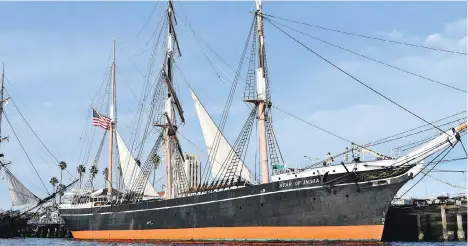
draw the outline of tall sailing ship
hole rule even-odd
[[[106,116],[93,107],[93,124],[105,129],[93,166],[97,165],[106,137],[109,141],[107,187],[102,189],[94,189],[91,176],[88,182],[79,192],[70,193],[68,202],[60,205],[60,213],[76,239],[119,240],[127,239],[144,240],[244,240],[248,241],[263,240],[307,241],[312,240],[363,240],[380,241],[382,234],[386,212],[393,198],[403,185],[420,173],[423,168],[423,160],[436,153],[451,148],[459,142],[461,132],[466,130],[466,123],[445,131],[437,137],[399,158],[388,157],[358,145],[334,157],[347,155],[354,151],[362,150],[375,154],[375,160],[365,161],[355,158],[349,161],[333,164],[330,157],[318,166],[296,169],[286,169],[274,134],[270,111],[272,107],[266,58],[261,0],[256,0],[256,10],[249,36],[252,42],[252,54],[250,62],[244,101],[249,103],[251,111],[236,141],[231,145],[223,133],[236,85],[232,84],[221,122],[217,125],[209,114],[192,88],[190,90],[207,148],[208,156],[206,177],[195,186],[189,184],[182,164],[185,160],[179,140],[177,126],[185,121],[181,103],[174,88],[175,54],[181,55],[175,28],[177,22],[172,2],[168,2],[165,23],[167,30],[166,50],[162,68],[154,88],[151,111],[145,131],[152,127],[156,128],[159,134],[145,162],[141,162],[126,145],[119,133],[116,119],[115,52],[111,70],[109,115]],[[251,131],[255,123],[258,123],[261,181],[256,181],[248,167],[244,162]],[[158,193],[149,180],[151,172],[163,158],[165,167],[165,193]],[[119,186],[113,186],[114,155],[117,151]],[[114,153],[114,141],[117,147]]]
[[[14,168],[11,168],[11,162],[4,159],[3,148],[0,154],[0,175],[6,178],[7,185],[11,203],[11,210],[0,215],[0,238],[19,236],[19,231],[25,228],[27,223],[31,222],[31,219],[36,219],[41,216],[49,218],[55,215],[57,219],[49,222],[59,223],[58,210],[53,199],[74,184],[77,180],[68,185],[60,185],[58,188],[42,198],[36,195],[27,188],[13,172]],[[11,97],[5,98],[6,90],[4,86],[5,80],[5,75],[4,66],[2,66],[2,73],[0,77],[0,144],[9,141],[9,137],[5,137],[5,131],[3,131],[2,122],[5,118],[17,141],[35,169],[35,168],[14,129],[14,126],[7,117],[4,109],[10,100],[18,112],[22,115],[18,108]],[[24,117],[24,121],[29,125]],[[41,178],[38,173],[36,174]],[[43,182],[44,188],[46,188]]]

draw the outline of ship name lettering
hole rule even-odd
[[[304,185],[314,184],[319,182],[319,179],[315,178],[316,179],[312,179],[304,180]]]
[[[280,188],[291,187],[292,186],[292,182],[282,182],[284,183],[280,183],[279,186]]]

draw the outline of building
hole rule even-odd
[[[184,155],[185,161],[184,165],[184,169],[187,179],[189,185],[189,189],[198,186],[199,183],[201,178],[201,164],[199,156],[195,154],[186,152]]]

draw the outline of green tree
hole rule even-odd
[[[53,187],[53,192],[55,192],[55,188],[58,182],[59,182],[57,178],[56,177],[52,177],[49,182]],[[53,202],[55,206],[55,197],[53,201]]]
[[[98,173],[98,169],[97,167],[93,165],[90,169],[91,179],[91,184],[93,190],[94,188],[93,183],[94,179]]]
[[[109,171],[107,167],[103,170],[102,175],[103,173],[105,184],[108,180]]]
[[[60,170],[61,168],[60,179],[60,185],[58,186],[62,185],[62,181],[63,171],[64,170],[67,168],[67,163],[65,161],[61,161],[58,166],[59,166]],[[61,192],[59,197],[59,201],[61,204],[61,195],[62,197],[61,193],[63,192]]]
[[[82,182],[82,177],[83,175],[86,171],[85,166],[81,164],[82,165],[77,166],[77,171],[79,175],[79,179],[80,183],[79,187],[81,188]]]
[[[160,156],[156,154],[152,154],[154,155],[151,158],[151,160],[154,166],[153,171],[153,187],[154,187],[156,175],[156,170],[158,167],[160,163]]]

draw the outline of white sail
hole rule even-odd
[[[13,206],[20,206],[39,202],[40,199],[36,196],[23,185],[9,170],[5,168],[5,171],[8,183],[8,187],[10,196],[12,203]]]
[[[135,180],[142,172],[140,168],[133,157],[120,136],[117,131],[115,131],[117,140],[117,145],[119,153],[120,166],[122,171],[123,181],[124,184],[127,189],[131,189],[132,185]],[[159,195],[155,189],[147,179],[143,195],[153,197],[159,197]]]
[[[226,139],[210,116],[198,99],[192,89],[190,89],[191,95],[193,100],[204,138],[208,153],[210,153],[217,133],[221,134],[221,136],[218,148],[212,164],[211,162],[212,167],[211,172],[213,177],[216,177],[223,164],[227,158],[230,152],[233,151],[232,147]],[[241,178],[247,181],[251,182],[250,171],[240,159],[238,167],[236,171],[236,176],[241,176]],[[209,159],[212,159],[211,155]]]

